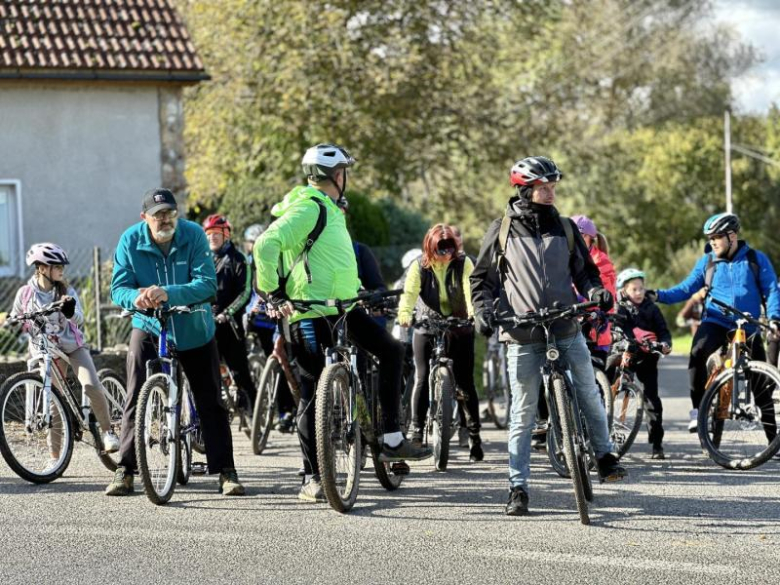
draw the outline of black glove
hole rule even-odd
[[[645,291],[645,297],[652,302],[655,303],[658,301],[658,296],[657,291],[650,289],[649,289]]]
[[[612,308],[614,303],[612,295],[607,289],[599,287],[589,290],[589,300],[599,302],[599,308],[604,311],[608,311]]]
[[[74,298],[70,296],[63,296],[62,299],[62,304],[60,310],[64,316],[68,319],[72,318],[75,314],[76,302]]]
[[[279,307],[289,300],[285,290],[281,287],[267,294],[267,299],[269,304],[275,309]]]
[[[475,312],[474,319],[475,327],[480,334],[486,337],[491,337],[494,331],[493,325],[494,317],[492,311],[484,310],[486,311]]]

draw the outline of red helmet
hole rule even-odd
[[[540,156],[526,158],[516,162],[513,166],[510,172],[510,185],[519,187],[528,186],[551,182],[556,182],[562,179],[563,174],[552,160],[548,158]]]
[[[633,333],[635,338],[639,343],[648,342],[657,342],[657,336],[655,332],[644,330],[638,327],[633,328]],[[642,346],[642,350],[646,352],[651,350],[645,346]]]
[[[214,230],[222,230],[224,235],[229,236],[232,229],[231,225],[225,216],[218,214],[212,214],[207,217],[203,224],[203,229],[207,232]]]

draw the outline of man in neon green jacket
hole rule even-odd
[[[295,312],[287,299],[318,300],[354,298],[361,286],[351,238],[347,230],[344,216],[336,202],[344,196],[347,178],[347,168],[356,162],[345,149],[331,144],[319,144],[306,151],[302,163],[309,185],[297,187],[270,211],[277,218],[255,244],[254,257],[257,270],[257,288],[268,295],[270,317],[289,317],[291,344],[301,375],[301,398],[298,411],[298,431],[303,455],[305,475],[299,498],[305,501],[325,501],[319,477],[314,424],[315,394],[318,379],[324,367],[325,357],[323,349],[332,344],[330,324],[338,310],[325,307],[304,313]],[[394,462],[394,473],[408,473],[409,469],[404,461],[431,457],[431,449],[413,446],[401,435],[398,417],[404,347],[360,309],[348,312],[347,322],[350,338],[362,349],[380,358],[380,399],[384,432],[381,460]],[[312,246],[310,236],[319,224],[322,229]],[[284,278],[280,280],[278,272],[280,255]],[[322,228],[321,213],[326,221]]]

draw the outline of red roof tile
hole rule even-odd
[[[84,71],[99,77],[101,73],[127,73],[138,77],[167,75],[184,79],[199,79],[206,78],[203,64],[198,56],[184,23],[172,4],[174,0],[0,0],[0,77],[8,75],[2,69],[21,68],[32,70],[36,76],[45,76],[47,70]]]

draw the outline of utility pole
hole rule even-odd
[[[731,148],[730,125],[730,110],[727,108],[724,115],[724,139],[725,161],[725,177],[726,199],[726,213],[733,213],[732,189],[731,168]]]

